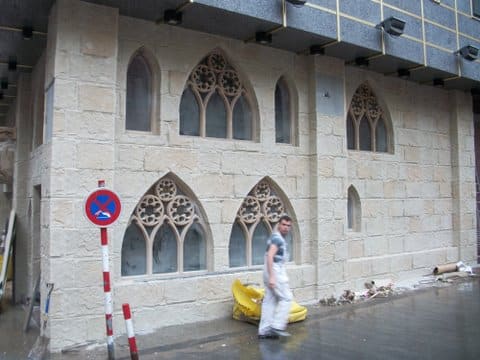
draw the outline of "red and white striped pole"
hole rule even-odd
[[[128,340],[129,344],[131,360],[138,360],[139,358],[134,331],[129,304],[127,303],[126,303],[122,305],[123,311],[126,327]]]
[[[107,335],[107,339],[108,359],[113,360],[114,358],[113,324],[112,314],[113,310],[110,281],[109,262],[108,240],[107,233],[107,228],[101,226],[100,230],[101,234],[101,238],[103,270],[103,278],[105,306],[106,331]],[[105,187],[105,180],[98,180],[98,187]]]

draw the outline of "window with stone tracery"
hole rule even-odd
[[[236,216],[235,222],[232,228],[229,244],[229,263],[230,267],[246,267],[250,266],[263,265],[267,239],[271,234],[282,215],[286,213],[285,203],[267,180],[261,180],[250,192],[244,200]],[[291,232],[286,236],[287,248],[290,256],[289,260],[293,260],[293,236]]]
[[[178,182],[173,176],[165,176],[152,186],[139,202],[130,218],[129,223],[123,239],[121,269],[122,276],[177,273],[207,270],[207,228],[205,219],[196,201],[180,189]]]
[[[347,115],[347,143],[348,149],[378,152],[394,152],[388,125],[385,118],[385,114],[378,101],[375,95],[368,85],[364,82],[356,91],[352,99]]]
[[[180,106],[180,135],[247,140],[253,140],[256,129],[255,119],[250,95],[246,89],[239,74],[228,62],[223,54],[218,51],[214,51],[204,58],[193,70],[189,77],[182,96]]]

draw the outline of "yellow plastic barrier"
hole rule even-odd
[[[260,319],[261,313],[261,305],[264,294],[264,289],[255,287],[251,285],[243,285],[238,278],[232,283],[232,291],[234,299],[233,314],[234,319],[257,323]],[[291,323],[305,320],[307,313],[307,308],[300,305],[293,300],[289,317],[289,323]]]

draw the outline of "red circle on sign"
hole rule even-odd
[[[100,189],[91,193],[87,198],[85,204],[85,212],[88,219],[95,225],[103,227],[110,225],[118,219],[121,211],[121,204],[118,195],[112,191],[107,189]]]

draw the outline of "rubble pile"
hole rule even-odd
[[[326,306],[334,306],[341,305],[350,304],[375,298],[376,297],[387,297],[395,294],[394,285],[390,282],[385,283],[385,285],[377,285],[374,280],[364,283],[366,291],[360,292],[357,293],[353,291],[348,289],[343,292],[338,298],[332,295],[329,298],[325,297],[319,301],[320,304]]]

